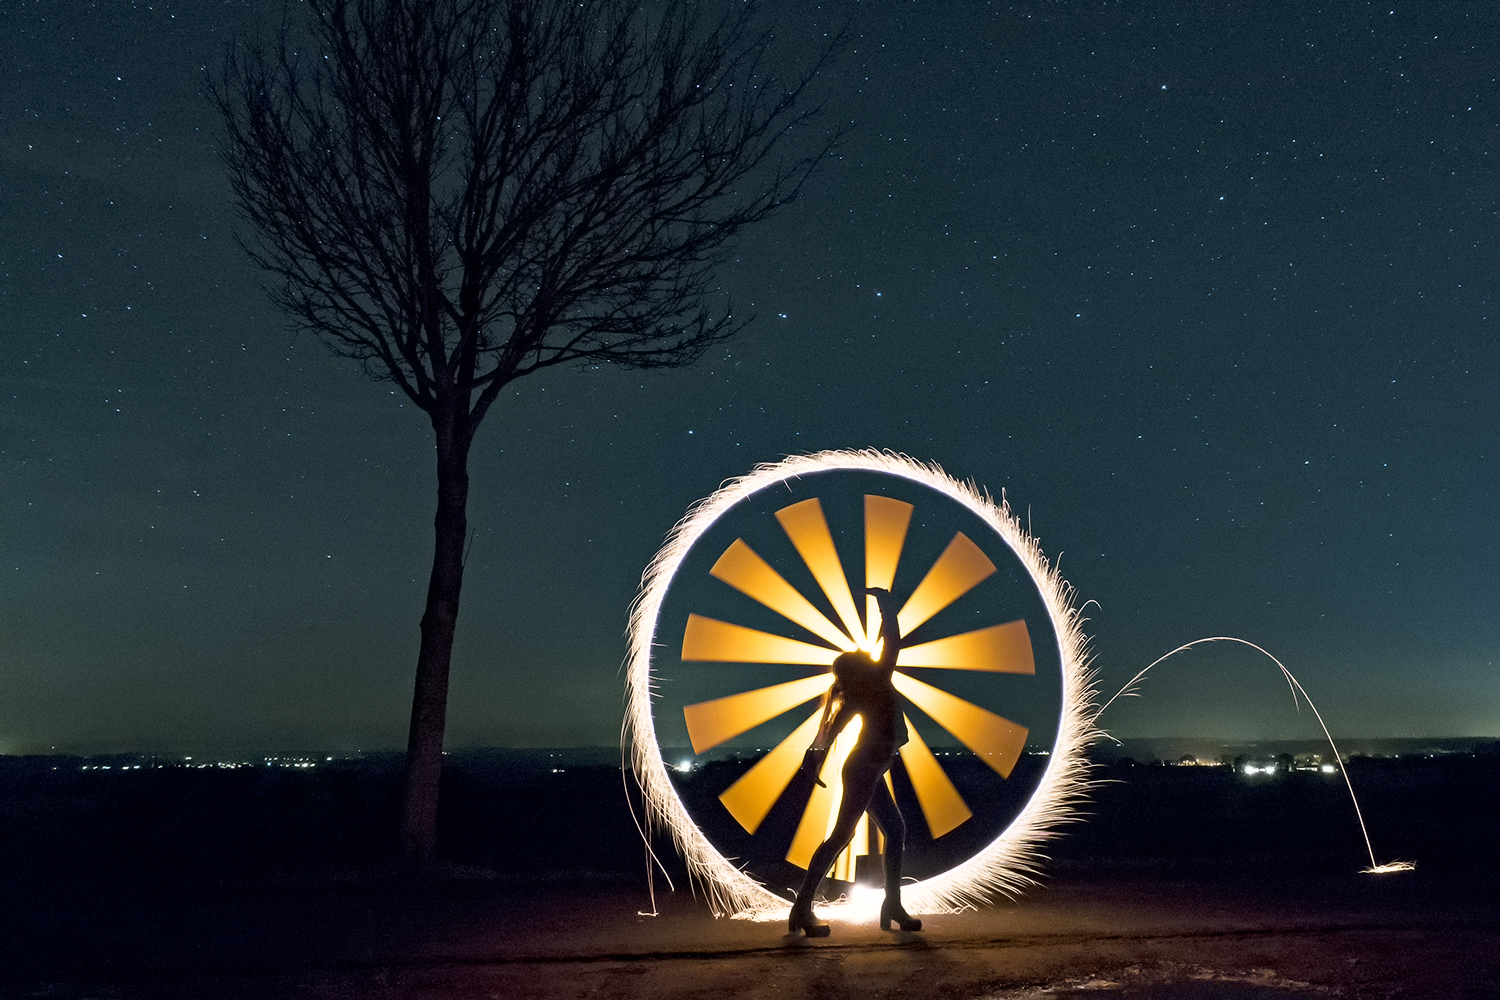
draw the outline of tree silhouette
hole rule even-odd
[[[833,51],[828,45],[802,73],[783,81],[765,60],[770,37],[747,4],[709,20],[679,2],[649,7],[621,0],[312,0],[306,25],[284,25],[276,44],[232,47],[208,86],[226,125],[222,153],[238,208],[251,226],[240,245],[268,275],[267,293],[292,319],[376,379],[391,381],[428,416],[435,434],[437,481],[434,558],[424,610],[408,747],[402,827],[403,850],[413,863],[432,860],[450,660],[462,585],[470,445],[504,385],[557,364],[683,367],[748,322],[717,300],[711,277],[738,234],[792,200],[838,135],[813,127],[807,91]]]

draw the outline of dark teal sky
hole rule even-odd
[[[1237,635],[1272,649],[1301,678],[1338,734],[1500,735],[1500,548],[1496,201],[1500,186],[1500,16],[1489,3],[1368,5],[945,3],[773,5],[789,57],[828,25],[849,19],[855,41],[830,80],[830,114],[855,129],[800,202],[744,242],[723,285],[759,317],[743,337],[690,371],[660,374],[558,372],[524,381],[489,415],[474,454],[470,522],[475,528],[453,677],[449,744],[548,745],[612,743],[620,726],[625,616],[643,567],[688,505],[758,462],[823,448],[874,446],[904,451],[1010,497],[1085,601],[1105,694],[1166,649],[1206,635]],[[273,25],[281,4],[7,2],[0,14],[0,751],[402,746],[430,543],[432,459],[423,417],[284,324],[240,254],[201,74],[231,34]],[[1240,652],[1214,651],[1172,663],[1102,721],[1121,735],[1310,736],[1271,667]]]

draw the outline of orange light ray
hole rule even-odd
[[[904,605],[897,616],[902,636],[908,634],[996,571],[994,564],[967,536],[958,532]]]
[[[886,497],[867,494],[864,499],[865,537],[865,586],[889,590],[893,585],[914,505]],[[866,596],[866,648],[873,648],[878,637],[879,619],[878,607],[873,597]]]
[[[908,717],[905,721],[910,740],[900,748],[900,753],[930,832],[934,839],[941,837],[971,818],[972,812]]]
[[[900,692],[961,741],[983,761],[1003,777],[1008,778],[1025,746],[1028,729],[972,703],[898,671],[893,676],[893,684]]]
[[[877,495],[866,495],[864,511],[865,521],[865,585],[889,590],[893,584],[913,510],[912,504]]]
[[[861,721],[857,716],[838,736],[827,754],[819,775],[825,786],[814,786],[785,859],[795,866],[806,869],[814,853],[831,831],[843,793],[841,776],[844,763],[856,743]]]
[[[840,651],[694,614],[689,615],[683,638],[682,659],[686,661],[703,661],[757,663],[777,663],[822,666],[829,666]]]
[[[719,796],[721,803],[748,833],[754,834],[801,766],[805,751],[816,735],[822,712],[822,706]]]
[[[869,845],[870,815],[866,813],[861,815],[854,833],[849,842],[836,858],[827,877],[837,880],[851,882],[855,880],[857,869],[857,857],[869,855]]]
[[[1035,675],[1033,651],[1025,620],[1011,622],[972,631],[904,648],[899,651],[898,662],[899,667],[925,667]]]
[[[710,574],[842,650],[853,650],[857,645],[789,583],[742,539],[737,539],[710,569]]]
[[[849,636],[864,636],[864,628],[859,618],[844,570],[818,499],[812,498],[776,511],[776,517],[841,621]]]
[[[787,682],[686,706],[683,710],[694,753],[702,753],[824,693],[832,683],[832,673],[823,673]]]

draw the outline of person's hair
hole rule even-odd
[[[860,650],[842,652],[835,660],[832,666],[835,677],[838,681],[843,681],[845,673],[857,665],[863,665],[874,662],[869,654]]]

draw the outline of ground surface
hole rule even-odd
[[[311,796],[296,810],[262,788],[260,812],[212,811],[199,798],[186,828],[156,799],[146,826],[120,819],[120,802],[74,788],[69,799],[12,795],[3,832],[0,997],[109,998],[464,1000],[468,998],[911,997],[959,998],[1126,997],[1156,1000],[1259,1000],[1291,996],[1398,998],[1500,997],[1500,912],[1492,767],[1446,779],[1374,781],[1385,806],[1372,807],[1384,835],[1420,864],[1415,872],[1380,877],[1358,874],[1360,845],[1344,850],[1348,829],[1317,836],[1286,824],[1331,825],[1340,800],[1289,785],[1254,799],[1255,811],[1234,820],[1244,793],[1221,778],[1144,771],[1100,793],[1095,820],[1059,844],[1045,884],[1020,900],[961,914],[930,916],[920,934],[887,934],[870,925],[835,924],[832,937],[815,942],[787,935],[780,924],[716,919],[689,892],[658,890],[654,917],[639,852],[600,799],[572,796],[568,808],[603,817],[584,831],[571,811],[531,832],[534,855],[552,833],[555,871],[520,873],[500,864],[450,864],[437,875],[418,879],[378,869],[349,838],[296,864],[265,839],[279,830],[307,854],[320,800],[351,808],[348,797]],[[1178,836],[1191,816],[1234,827],[1203,850],[1201,836]],[[340,851],[358,863],[334,864]],[[504,824],[504,809],[484,817]]]
[[[16,978],[5,995],[41,997],[408,998],[575,997],[1027,997],[1088,995],[1227,1000],[1296,995],[1375,998],[1500,997],[1500,908],[1493,903],[1495,884],[1455,885],[1417,873],[1379,878],[1352,873],[1318,879],[1247,870],[1231,872],[1156,872],[1129,878],[1063,876],[1019,902],[963,914],[929,917],[919,935],[835,923],[832,937],[817,942],[789,936],[779,924],[714,919],[688,896],[661,897],[659,916],[639,915],[649,901],[642,885],[516,887],[476,878],[352,885],[286,884],[248,893],[227,891],[211,906],[202,898],[131,914],[122,899],[124,922],[79,943],[70,957]]]

